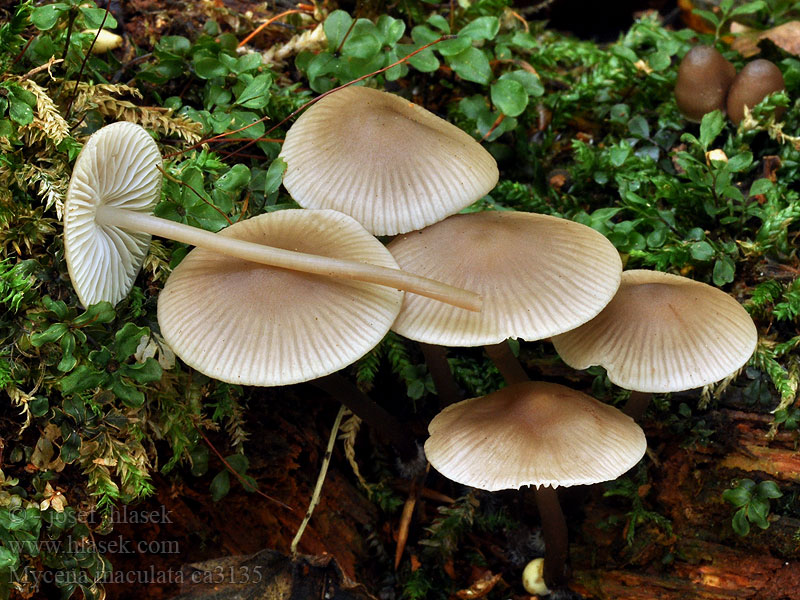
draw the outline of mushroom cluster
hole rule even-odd
[[[679,66],[674,92],[677,105],[681,113],[690,121],[699,122],[706,113],[718,110],[725,112],[734,124],[738,125],[744,117],[745,109],[750,110],[770,94],[785,89],[785,83],[780,69],[771,61],[764,59],[758,59],[749,63],[737,74],[734,65],[724,58],[720,52],[711,46],[699,45],[691,49],[684,57]],[[779,119],[784,110],[778,109],[775,115]]]
[[[171,274],[158,300],[158,321],[166,341],[187,364],[221,381],[260,386],[286,385],[331,375],[366,354],[390,329],[428,346],[485,346],[510,386],[485,397],[456,402],[455,396],[431,423],[425,449],[432,466],[454,481],[488,490],[534,486],[546,539],[545,580],[556,587],[563,584],[567,552],[566,529],[554,488],[616,479],[640,460],[647,442],[633,419],[581,393],[556,384],[533,382],[508,350],[506,339],[540,340],[551,337],[565,362],[577,368],[603,363],[614,383],[644,392],[683,390],[715,381],[740,368],[755,349],[755,327],[740,305],[724,292],[684,278],[645,271],[623,272],[619,253],[603,235],[584,225],[551,216],[504,211],[454,215],[487,193],[499,179],[496,162],[472,137],[403,98],[368,88],[350,87],[329,95],[301,116],[289,131],[281,154],[287,164],[284,185],[304,209],[279,211],[244,220],[215,234],[151,216],[161,195],[160,152],[148,132],[127,122],[108,126],[90,137],[76,163],[65,207],[65,248],[70,275],[81,303],[122,300],[132,286],[154,234],[197,246]],[[389,425],[390,415],[370,406],[378,421],[367,421],[403,446],[401,427]],[[638,323],[638,313],[656,315],[656,330]],[[718,82],[726,94],[734,75],[722,64],[727,75]],[[386,247],[373,235],[399,235]],[[628,331],[618,324],[620,313],[631,325]],[[638,374],[646,383],[632,383],[629,374]],[[702,317],[691,316],[690,307],[705,311]],[[714,94],[712,110],[719,108],[719,93]],[[699,364],[700,353],[710,360],[709,366]],[[679,337],[688,345],[678,350]]]

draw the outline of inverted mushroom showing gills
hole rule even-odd
[[[639,393],[663,393],[693,389],[719,380],[735,372],[746,363],[754,351],[757,343],[757,330],[750,316],[736,300],[718,288],[680,276],[648,270],[631,270],[623,273],[619,291],[606,308],[596,317],[582,326],[552,338],[556,351],[569,366],[580,370],[598,364],[606,368],[610,380],[621,387]],[[634,403],[649,402],[649,396],[632,395]],[[633,403],[625,410],[629,414],[643,412],[643,407],[634,408]]]
[[[418,105],[393,94],[363,87],[350,86],[324,97],[300,116],[287,133],[280,156],[288,163],[283,184],[299,205],[309,208],[331,208],[351,215],[375,235],[394,235],[425,227],[459,211],[488,193],[498,181],[499,173],[495,159],[468,134]]]
[[[199,248],[190,252],[172,273],[159,297],[158,318],[162,334],[169,345],[187,364],[216,379],[237,384],[265,386],[286,385],[314,379],[336,371],[358,359],[380,342],[399,312],[403,294],[396,290],[373,284],[337,279],[262,265]],[[331,210],[308,211],[296,209],[264,214],[232,225],[221,232],[221,236],[258,243],[268,240],[274,245],[347,260],[365,261],[390,268],[394,261],[386,248],[351,218]]]
[[[156,144],[142,127],[122,121],[100,129],[90,137],[76,161],[65,204],[64,231],[65,249],[70,275],[81,302],[87,305],[103,300],[116,303],[128,293],[145,256],[151,235],[157,235],[257,263],[333,277],[363,281],[436,297],[442,301],[453,302],[469,310],[480,310],[480,298],[474,293],[405,273],[395,268],[307,254],[235,239],[153,216],[151,211],[160,198],[161,174],[159,170],[162,161]]]
[[[612,407],[565,386],[541,382],[527,382],[511,385],[487,396],[469,399],[449,406],[429,423],[430,436],[425,445],[426,456],[434,468],[453,481],[488,491],[519,488],[526,485],[537,486],[537,498],[545,539],[545,580],[552,590],[564,581],[563,567],[567,553],[567,530],[555,492],[556,487],[598,483],[615,479],[635,465],[645,453],[646,441],[641,428],[629,417]]]

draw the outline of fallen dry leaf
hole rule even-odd
[[[457,591],[456,596],[462,600],[474,600],[485,597],[495,586],[501,579],[501,573],[494,575],[489,571],[480,579],[471,585],[469,588]]]
[[[731,24],[731,32],[738,34],[730,46],[746,58],[760,53],[759,42],[765,39],[772,41],[775,45],[787,52],[796,56],[800,56],[800,21],[791,21],[776,27],[760,32],[737,23]]]

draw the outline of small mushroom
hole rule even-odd
[[[104,29],[99,30],[95,29],[88,29],[83,32],[95,36],[94,44],[92,47],[92,54],[104,54],[121,46],[123,42],[123,38],[117,34],[108,30]]]
[[[598,483],[615,479],[634,466],[645,453],[646,440],[642,430],[632,419],[613,407],[565,386],[542,382],[525,382],[511,385],[484,397],[468,399],[445,408],[429,424],[430,437],[425,444],[425,453],[434,468],[453,481],[488,491],[515,489],[528,485],[534,486],[545,538],[545,581],[552,590],[564,582],[563,567],[567,556],[568,540],[566,524],[555,491],[556,487]]]
[[[161,196],[161,158],[157,145],[143,128],[132,123],[120,122],[101,128],[90,137],[76,161],[65,202],[64,231],[65,251],[70,275],[80,300],[85,306],[103,300],[116,303],[127,295],[146,255],[151,235],[157,235],[251,261],[283,268],[335,277],[369,282],[423,294],[433,294],[445,301],[452,301],[470,310],[480,309],[480,299],[476,294],[412,275],[394,268],[301,253],[235,239],[154,216],[150,213]]]
[[[726,96],[736,74],[735,67],[728,61],[714,47],[699,45],[691,49],[684,57],[679,66],[674,92],[678,108],[688,120],[699,122],[706,113],[716,110],[724,111]]]
[[[781,71],[774,63],[765,59],[756,59],[746,65],[735,78],[729,89],[727,100],[727,108],[728,116],[734,124],[738,125],[744,116],[744,107],[751,109],[768,95],[774,92],[785,90],[785,82]],[[780,118],[784,111],[784,107],[778,107],[775,112],[776,118]]]
[[[735,372],[746,363],[754,351],[757,343],[757,330],[750,316],[736,300],[721,290],[691,279],[662,272],[643,270],[631,270],[623,273],[619,290],[607,307],[595,318],[574,330],[555,336],[553,340],[556,351],[569,366],[580,370],[598,364],[606,368],[609,379],[616,385],[635,392],[662,393],[693,389],[719,380]],[[625,410],[629,414],[643,412],[643,408],[632,405]]]
[[[425,227],[455,213],[482,197],[496,185],[499,174],[495,159],[467,133],[423,108],[399,96],[369,88],[351,86],[324,97],[300,116],[288,131],[280,154],[288,164],[283,183],[297,203],[306,208],[331,208],[352,216],[374,235],[393,235]]]

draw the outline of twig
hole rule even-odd
[[[155,166],[162,174],[165,177],[176,184],[185,186],[193,192],[199,198],[215,210],[227,221],[229,225],[234,224],[227,215],[212,203],[207,200],[196,190],[189,184],[180,180],[179,180],[167,172],[159,166]]]
[[[270,18],[265,22],[259,26],[239,43],[238,46],[240,48],[253,38],[265,28],[280,18],[293,14],[301,14],[308,11],[303,10],[291,9],[283,12]]]
[[[290,549],[293,557],[296,555],[297,547],[304,532],[312,516],[314,509],[319,502],[322,489],[341,422],[341,421],[347,410],[346,406],[341,406],[338,412],[332,427],[328,443],[316,484],[305,517],[300,525],[294,538],[291,543]]]
[[[200,434],[206,444],[220,460],[228,471],[229,471],[238,479],[245,489],[253,488],[253,490],[253,491],[269,501],[273,502],[286,509],[293,512],[295,509],[288,505],[266,494],[257,488],[254,488],[251,483],[244,479],[241,474],[236,471],[227,461],[210,441],[204,433],[199,427],[195,426],[196,431]]]

